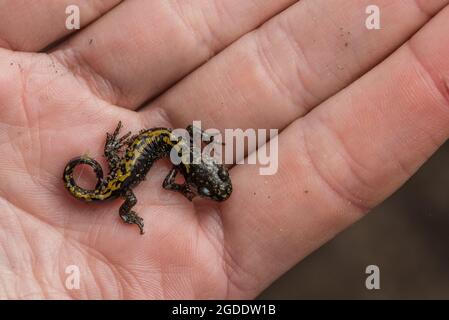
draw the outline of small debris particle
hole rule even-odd
[[[90,46],[93,42],[93,39],[89,39],[89,44]]]
[[[345,42],[344,46],[345,44],[345,47],[348,47],[349,43],[348,45],[348,42]]]
[[[309,193],[309,190],[304,190],[304,193],[307,194]]]

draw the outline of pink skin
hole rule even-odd
[[[253,298],[291,266],[358,219],[400,187],[449,136],[449,14],[448,1],[380,1],[383,29],[376,31],[364,29],[365,1],[256,1],[133,1],[84,2],[80,7],[85,28],[44,53],[37,53],[70,33],[64,26],[66,1],[49,1],[49,6],[31,6],[19,1],[6,1],[0,13],[0,65],[0,298]],[[188,201],[181,195],[162,189],[161,184],[171,165],[166,162],[157,163],[145,181],[134,190],[139,201],[136,208],[146,222],[146,235],[140,236],[133,226],[124,226],[117,213],[120,200],[88,205],[71,198],[62,185],[61,174],[68,159],[86,153],[99,160],[106,132],[111,132],[120,119],[128,131],[157,126],[184,127],[193,120],[201,120],[206,128],[279,128],[279,172],[274,176],[260,176],[255,165],[240,165],[231,170],[234,191],[230,199],[220,204],[202,200]],[[68,290],[65,285],[67,266],[77,265],[81,272],[80,290]]]

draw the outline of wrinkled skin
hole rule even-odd
[[[365,29],[365,1],[292,0],[272,1],[138,1],[79,1],[83,29],[73,35],[64,26],[66,1],[48,1],[49,5],[9,0],[1,2],[0,18],[0,298],[252,298],[297,262],[348,226],[399,188],[449,136],[449,9],[446,1],[381,1],[382,30]],[[171,165],[159,161],[145,181],[134,190],[139,200],[136,207],[146,222],[146,235],[140,236],[133,227],[124,225],[116,213],[121,200],[98,204],[85,204],[72,199],[62,185],[60,175],[67,160],[82,153],[100,159],[105,135],[120,120],[133,132],[156,125],[182,129],[193,120],[202,120],[205,128],[279,128],[279,171],[273,176],[260,176],[257,165],[239,165],[230,170],[234,190],[231,198],[221,203],[197,199],[191,203],[179,194],[162,190],[161,184]],[[80,289],[68,290],[65,281],[73,265],[80,269]],[[79,179],[87,181],[90,174],[85,169]]]

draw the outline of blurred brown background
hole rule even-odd
[[[403,187],[359,222],[345,231],[294,267],[260,295],[260,299],[449,299],[449,143],[446,143]],[[380,290],[366,290],[365,285],[365,267],[371,263],[380,267]]]

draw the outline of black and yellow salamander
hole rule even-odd
[[[122,197],[125,201],[119,209],[119,215],[125,223],[137,225],[143,235],[144,226],[143,219],[131,209],[136,205],[137,201],[132,189],[142,181],[156,160],[169,156],[173,148],[182,159],[182,150],[188,150],[190,161],[182,161],[173,167],[166,177],[162,185],[165,189],[179,192],[184,195],[187,199],[191,200],[197,195],[217,201],[222,201],[228,199],[232,192],[232,185],[227,168],[223,165],[217,163],[214,158],[203,154],[194,148],[193,137],[194,126],[189,125],[186,130],[190,136],[190,142],[180,138],[174,139],[172,130],[167,128],[154,128],[140,131],[139,134],[130,137],[130,131],[119,139],[118,135],[122,125],[120,121],[112,135],[107,132],[104,154],[109,166],[109,173],[104,179],[102,169],[100,164],[92,158],[85,156],[76,157],[69,162],[64,169],[63,178],[65,186],[73,197],[86,201],[100,201]],[[80,164],[85,164],[92,167],[98,180],[94,190],[84,189],[77,185],[73,176],[75,167]],[[207,144],[213,142],[214,136],[209,135],[203,131],[200,131],[202,139]],[[175,179],[178,172],[183,175],[185,182],[181,184],[175,183]],[[198,161],[192,161],[195,157]]]

